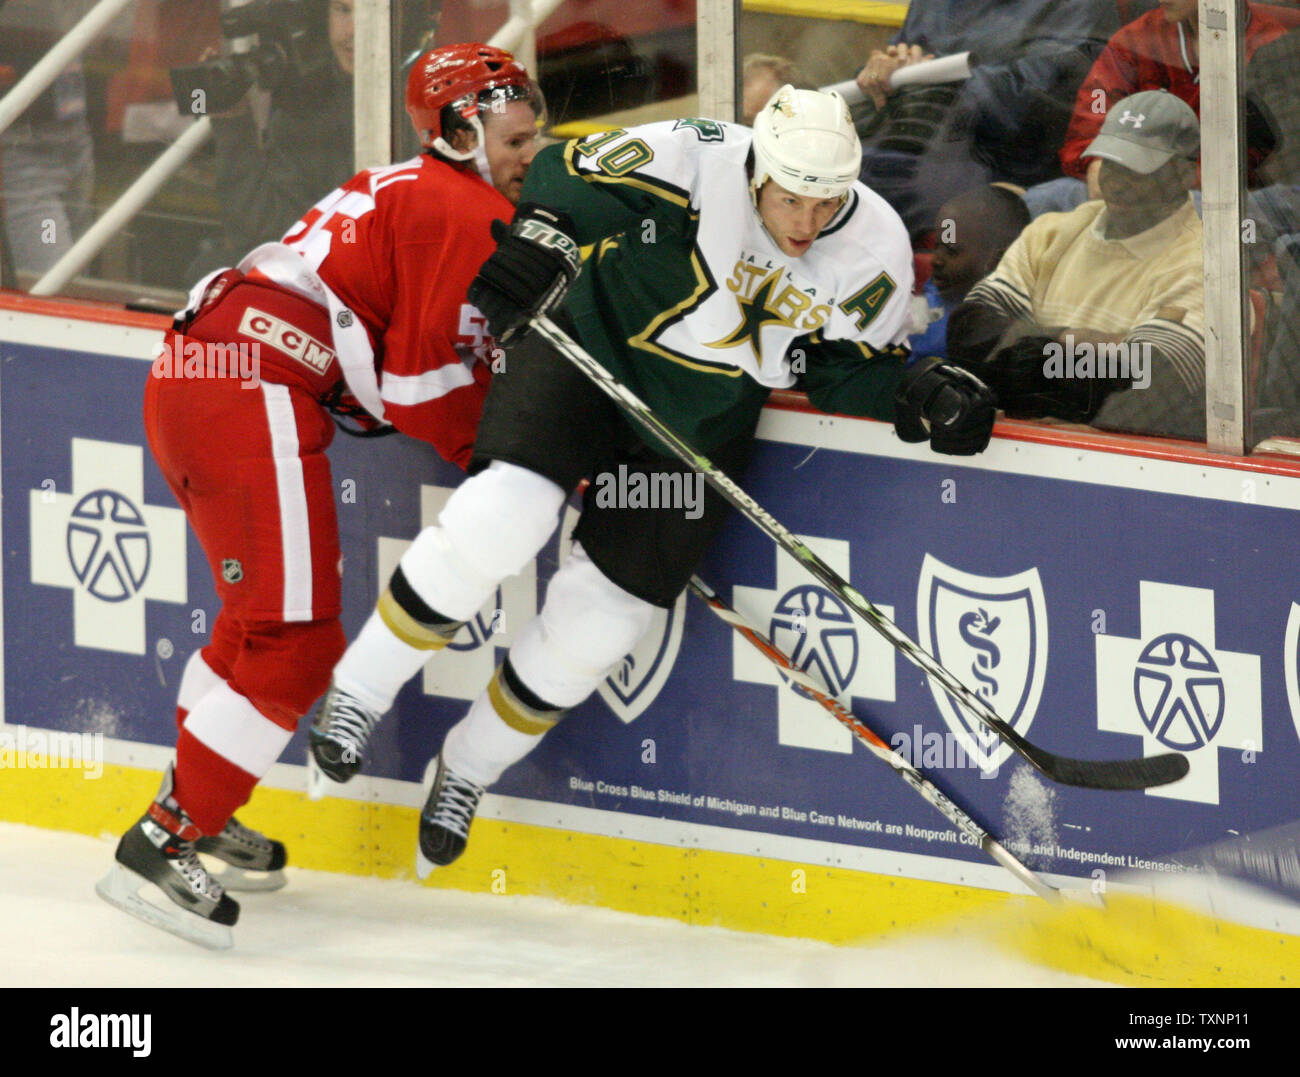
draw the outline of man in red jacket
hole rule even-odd
[[[1101,198],[1097,177],[1101,161],[1097,158],[1084,158],[1083,153],[1098,135],[1110,108],[1138,91],[1165,89],[1186,102],[1199,117],[1199,61],[1197,51],[1197,0],[1160,0],[1159,6],[1118,30],[1093,65],[1076,96],[1073,114],[1060,155],[1064,178],[1029,187],[1024,198],[1034,218],[1047,211],[1069,211],[1079,204]],[[1247,60],[1261,46],[1283,35],[1286,28],[1256,5],[1245,4],[1245,51]]]
[[[465,295],[478,268],[495,248],[490,224],[510,220],[537,143],[540,95],[526,71],[502,50],[478,44],[442,46],[419,57],[408,78],[406,104],[425,152],[401,164],[364,171],[318,202],[279,242],[260,245],[233,268],[201,280],[163,345],[145,393],[145,424],[152,452],[204,547],[222,605],[208,645],[189,659],[179,690],[177,758],[154,802],[118,845],[115,867],[96,889],[105,899],[159,927],[213,948],[229,947],[239,908],[196,856],[201,851],[260,875],[227,883],[243,889],[282,886],[285,848],[233,820],[315,699],[325,691],[346,642],[339,620],[341,555],[331,475],[325,451],[335,431],[328,412],[342,410],[422,439],[463,468],[468,462],[491,371],[494,342]],[[157,885],[171,901],[157,906],[138,895],[145,883]],[[255,362],[228,363],[235,352]]]

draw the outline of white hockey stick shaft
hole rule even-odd
[[[902,756],[852,713],[844,702],[834,697],[826,687],[805,671],[799,669],[787,655],[746,620],[699,577],[694,577],[689,586],[721,620],[729,624],[753,646],[779,668],[792,691],[800,687],[844,726],[874,755],[891,766],[898,776],[992,858],[1038,896],[1053,902],[1060,900],[1060,891],[1040,878],[994,838]]]

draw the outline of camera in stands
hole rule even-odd
[[[226,111],[237,105],[253,85],[271,92],[287,85],[300,84],[329,70],[331,63],[325,10],[317,0],[223,0],[220,20],[222,35],[228,49],[226,54],[200,63],[170,69],[174,98],[182,114],[200,114]]]

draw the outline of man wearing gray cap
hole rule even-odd
[[[1190,107],[1166,91],[1145,91],[1113,104],[1100,132],[1084,154],[1102,160],[1099,176],[1102,197],[1064,214],[1046,214],[1028,225],[997,266],[949,317],[948,358],[973,370],[993,388],[1005,413],[1014,418],[1053,417],[1109,429],[1204,440],[1202,227],[1189,194],[1196,177],[1200,125]]]

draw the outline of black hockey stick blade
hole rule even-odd
[[[1051,780],[1066,785],[1111,790],[1138,790],[1170,784],[1183,778],[1190,771],[1187,756],[1177,753],[1168,753],[1137,759],[1107,760],[1081,760],[1055,755],[1026,742],[1019,753]]]

